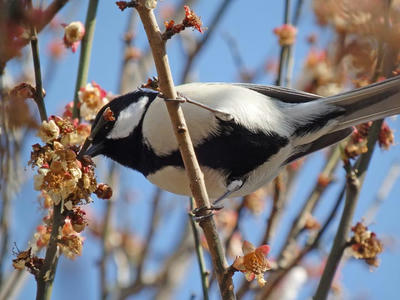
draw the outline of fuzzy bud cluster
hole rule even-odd
[[[350,242],[351,244],[351,255],[357,259],[364,259],[368,265],[377,267],[379,264],[377,257],[383,250],[383,246],[380,240],[377,238],[375,233],[368,230],[368,228],[361,223],[359,221],[353,228],[352,226],[352,231],[354,234]]]
[[[294,44],[296,38],[297,32],[297,28],[290,24],[284,24],[279,27],[276,27],[273,32],[277,36],[279,40],[279,44],[282,46],[289,46],[293,44]]]
[[[370,127],[372,126],[372,121],[356,126],[344,150],[344,160],[346,161],[354,158],[368,151],[367,143],[367,139]],[[379,133],[378,139],[378,143],[381,148],[385,150],[389,149],[390,146],[394,144],[394,136],[393,132],[390,128],[386,122],[384,122]]]

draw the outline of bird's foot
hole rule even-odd
[[[205,206],[199,207],[194,209],[189,213],[195,221],[200,223],[201,222],[213,216],[214,215],[214,211],[218,211],[224,208],[223,207],[223,206],[216,205],[212,205],[209,207]]]

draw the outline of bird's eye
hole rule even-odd
[[[110,126],[108,125],[107,124],[104,128],[106,129],[104,130],[109,130]]]

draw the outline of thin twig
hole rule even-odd
[[[208,293],[208,289],[209,285],[208,278],[209,273],[206,269],[203,253],[203,250],[200,241],[200,236],[198,230],[197,225],[194,220],[192,215],[189,212],[189,218],[191,225],[194,239],[195,245],[196,254],[198,262],[200,274],[202,286],[203,298],[204,300],[208,300],[209,298]],[[190,198],[191,205],[190,206],[192,211],[194,208],[194,199]]]
[[[63,225],[65,218],[61,213],[63,202],[61,201],[58,205],[54,205],[52,223],[52,230],[43,265],[36,277],[37,285],[37,289],[36,300],[47,300],[51,298],[51,292],[57,266],[58,260],[58,241],[59,231]],[[35,101],[39,109],[42,121],[47,120],[47,116],[43,99],[43,92],[38,49],[36,30],[33,25],[31,30],[32,36],[31,44],[34,63],[36,87],[35,96]],[[32,10],[32,2],[28,1],[30,8]]]
[[[96,15],[98,4],[98,0],[90,0],[86,17],[85,26],[85,34],[82,40],[78,70],[77,79],[76,83],[74,96],[73,117],[76,118],[80,118],[80,114],[78,106],[79,100],[78,93],[80,88],[86,84],[88,76],[90,61],[92,44],[93,40],[95,27],[96,23]]]
[[[278,71],[278,75],[276,81],[276,85],[282,86],[283,84],[283,79],[284,75],[287,71],[289,54],[289,48],[292,46],[288,46],[282,45],[281,47],[279,63]],[[291,0],[285,0],[284,19],[284,24],[290,24],[290,12]]]
[[[304,0],[297,0],[295,10],[293,17],[292,22],[295,27],[297,27],[298,23],[300,19],[301,14],[304,2]]]
[[[149,227],[147,232],[145,236],[146,238],[146,242],[144,246],[141,250],[137,267],[137,276],[136,281],[140,281],[142,280],[144,264],[149,253],[150,247],[158,221],[159,214],[158,213],[160,200],[162,195],[162,190],[158,188],[156,188],[151,209],[151,216],[149,220]]]
[[[336,235],[323,273],[314,297],[315,300],[323,300],[327,298],[334,276],[347,244],[347,240],[350,229],[353,216],[369,164],[384,120],[378,120],[373,122],[368,134],[367,147],[368,151],[360,156],[354,165],[352,169],[348,170],[348,175],[346,197],[345,205]],[[375,81],[382,72],[382,67],[385,63],[385,56],[383,52],[385,41],[384,39],[379,39],[378,60],[372,79]],[[385,26],[389,31],[389,14],[391,6],[391,0],[387,0],[385,10]],[[390,77],[391,74],[388,73],[383,75]]]
[[[316,206],[320,200],[323,194],[327,187],[327,185],[323,185],[317,182],[312,190],[310,194],[307,198],[303,206],[294,220],[291,227],[286,239],[285,243],[279,253],[278,260],[278,264],[282,266],[286,265],[291,256],[296,245],[296,240],[299,235],[304,227],[306,220],[307,216],[313,212]],[[341,155],[340,145],[336,146],[327,160],[324,167],[319,176],[328,179],[326,180],[331,180],[332,177],[340,160],[340,153]]]
[[[350,232],[351,224],[357,202],[366,173],[367,169],[369,165],[379,132],[383,121],[379,120],[374,122],[370,129],[367,146],[368,148],[368,152],[360,156],[355,165],[349,172],[347,180],[347,187],[345,205],[337,232],[323,273],[314,297],[317,300],[322,300],[327,298],[335,273],[347,244],[348,233]]]
[[[263,291],[260,298],[265,300],[270,296],[272,292],[289,272],[292,269],[299,264],[302,259],[310,252],[318,247],[319,242],[336,215],[340,206],[342,202],[345,191],[345,185],[344,185],[336,200],[335,204],[332,208],[330,213],[323,225],[313,240],[307,244],[295,258],[293,258],[289,264],[283,268],[278,268],[273,274],[271,278],[268,278],[268,283],[267,287]]]
[[[180,151],[189,180],[192,194],[196,202],[196,207],[210,207],[210,202],[208,198],[203,176],[195,154],[193,145],[191,141],[181,106],[177,103],[173,102],[166,102],[167,109],[172,123],[174,132],[177,139]],[[172,77],[166,52],[165,43],[162,39],[153,11],[148,9],[143,5],[138,5],[137,10],[140,16],[152,50],[160,84],[160,89],[167,99],[176,99],[177,96]],[[232,280],[224,281],[225,273],[227,264],[225,258],[224,251],[216,229],[215,222],[212,217],[206,217],[200,224],[205,234],[220,288],[222,297],[226,299],[234,299],[233,290],[233,284]]]
[[[112,220],[114,212],[116,198],[114,194],[111,198],[106,201],[106,205],[105,212],[103,218],[103,223],[101,236],[102,250],[102,254],[100,260],[100,274],[101,296],[101,300],[106,300],[108,297],[107,271],[107,262],[110,255],[109,238],[112,231]],[[113,161],[108,171],[107,181],[113,188],[114,191],[116,182],[115,178],[116,174],[116,165]]]
[[[235,225],[231,232],[227,238],[225,242],[225,249],[229,250],[231,243],[232,239],[235,233],[238,231],[239,227],[239,223],[243,214],[245,206],[245,202],[244,198],[242,198],[240,203],[236,210],[236,214],[237,216]]]
[[[226,12],[229,5],[235,1],[231,0],[224,0],[221,4],[214,16],[202,39],[197,43],[195,48],[189,54],[185,65],[183,71],[180,82],[183,83],[187,82],[189,74],[191,70],[193,64],[198,54],[202,49],[215,31],[217,26],[225,12]]]
[[[35,26],[31,25],[31,44],[33,61],[36,87],[35,88],[34,100],[36,103],[39,110],[40,116],[42,121],[47,120],[47,115],[45,106],[44,101],[44,96],[42,82],[41,68],[39,55],[39,51],[37,33]],[[29,1],[31,7],[31,0],[30,2]]]
[[[61,213],[63,204],[63,200],[59,204],[55,205],[53,209],[52,230],[43,265],[40,269],[39,274],[36,276],[37,286],[36,300],[51,300],[51,293],[59,256],[58,251],[59,232],[64,224],[65,218]]]
[[[285,205],[286,196],[286,192],[285,188],[286,184],[286,172],[281,172],[275,179],[273,183],[274,185],[274,193],[273,202],[270,215],[268,219],[266,230],[261,244],[270,244],[271,240],[275,233],[277,226],[282,215],[283,209]]]

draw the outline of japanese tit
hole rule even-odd
[[[182,106],[190,134],[198,160],[203,172],[209,197],[215,199],[228,194],[232,196],[244,196],[256,190],[275,177],[283,166],[303,156],[338,142],[352,133],[352,126],[371,120],[375,120],[400,113],[400,76],[372,85],[326,98],[296,90],[277,87],[249,84],[209,83],[191,83],[175,87],[181,97],[196,101],[209,109],[186,102]],[[161,188],[176,194],[191,195],[188,180],[164,101],[156,90],[140,89],[116,98],[101,109],[96,118],[92,128],[98,126],[91,145],[85,153],[94,157],[101,154],[142,173],[147,179]],[[99,124],[104,112],[109,106],[116,120]]]

